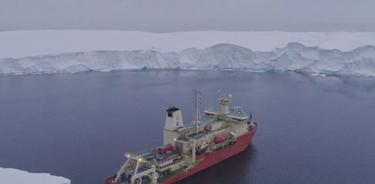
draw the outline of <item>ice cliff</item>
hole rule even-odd
[[[35,56],[16,58],[0,58],[0,74],[7,75],[34,74],[67,73],[72,73],[90,71],[108,71],[128,69],[185,69],[220,70],[272,71],[293,71],[311,74],[343,75],[366,76],[375,76],[375,46],[363,46],[352,50],[344,51],[333,49],[322,49],[318,47],[314,47],[306,46],[300,43],[292,42],[281,48],[277,48],[270,51],[254,51],[247,48],[232,44],[217,44],[210,47],[201,49],[193,48],[189,48],[181,51],[165,52],[150,49],[146,50],[101,51],[96,51],[76,52],[52,55]]]

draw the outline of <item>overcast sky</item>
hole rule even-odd
[[[195,30],[214,30],[237,31],[271,30],[304,31],[375,31],[375,0],[0,0],[0,30],[33,29],[109,29],[136,30],[156,32],[188,31]]]

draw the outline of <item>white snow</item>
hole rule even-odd
[[[31,173],[24,171],[23,171],[16,169],[4,168],[0,168],[0,183],[9,184],[71,184],[70,180],[62,177],[54,176],[44,173]]]
[[[297,71],[319,76],[334,75],[375,76],[375,47],[370,45],[375,45],[375,33],[350,33],[346,32],[316,33],[266,32],[190,32],[168,33],[159,34],[155,33],[116,31],[82,31],[77,30],[51,31],[26,31],[0,32],[0,74],[7,75],[57,73],[72,73],[90,71],[108,71],[126,69],[186,69],[272,71]]]

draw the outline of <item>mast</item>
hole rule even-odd
[[[199,117],[200,117],[199,114],[199,107],[201,92],[195,89],[193,91],[194,99],[194,103],[196,110],[195,118],[194,123],[196,130],[197,132],[200,124]]]

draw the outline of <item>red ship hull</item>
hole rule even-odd
[[[197,156],[197,159],[199,163],[197,165],[186,172],[182,174],[175,176],[172,177],[165,180],[161,181],[161,184],[172,184],[184,179],[201,171],[220,162],[237,154],[240,153],[246,149],[251,142],[252,139],[256,131],[256,127],[248,133],[238,138],[236,143],[232,145],[227,147],[208,154]]]

